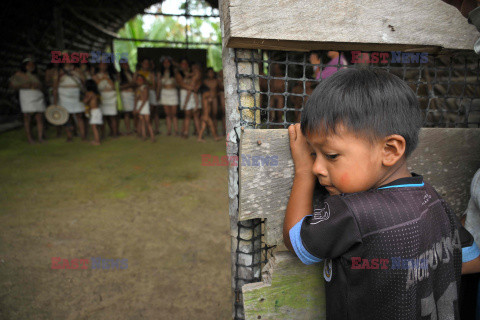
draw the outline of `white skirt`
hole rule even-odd
[[[80,113],[85,112],[85,108],[83,104],[80,100],[80,88],[68,88],[58,87],[58,97],[59,97],[58,101],[59,105],[65,108],[70,113]]]
[[[91,109],[90,112],[90,117],[89,124],[92,125],[102,125],[103,123],[103,116],[101,110],[98,108],[94,109]]]
[[[168,89],[162,89],[160,99],[158,103],[162,105],[173,106],[175,106],[179,104],[178,94],[178,90],[174,88],[170,88]]]
[[[184,108],[185,101],[188,93],[188,91],[184,89],[181,89],[180,94],[180,109],[183,110],[193,110],[195,107],[195,93],[192,93],[189,98],[187,105],[185,109]],[[199,108],[201,108],[201,104],[199,100]]]
[[[100,108],[103,115],[109,116],[113,116],[117,115],[117,98],[116,91],[102,91],[101,94],[101,99]]]
[[[37,113],[45,111],[45,102],[43,92],[37,89],[20,89],[19,92],[20,105],[22,113]]]
[[[134,108],[134,101],[135,97],[133,92],[127,91],[122,91],[121,93],[121,97],[123,105],[123,108],[125,112],[132,112]]]
[[[150,104],[147,100],[140,111],[140,115],[150,115]],[[143,101],[139,100],[137,102],[137,108],[140,107],[140,106],[142,102]]]
[[[156,93],[155,90],[150,89],[149,92],[149,104],[151,105],[155,105],[153,106],[157,105]]]

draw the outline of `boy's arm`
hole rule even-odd
[[[464,274],[480,273],[480,256],[473,260],[466,262],[462,263],[462,269],[461,273]]]
[[[299,124],[289,127],[290,146],[295,167],[294,183],[285,216],[283,232],[285,245],[298,256],[301,261],[306,264],[311,264],[319,262],[324,258],[337,258],[346,252],[354,245],[362,242],[360,231],[353,214],[343,199],[338,196],[332,196],[325,200],[323,207],[313,210],[312,205],[313,192],[316,178],[312,172],[313,160],[310,148],[301,132]]]
[[[462,274],[480,273],[480,250],[474,240],[472,244],[466,245],[462,242]]]
[[[297,223],[312,212],[312,205],[313,193],[315,185],[315,177],[312,172],[313,161],[310,148],[300,129],[300,124],[295,124],[288,127],[291,152],[295,167],[295,174],[292,188],[286,211],[283,228],[283,236],[285,245],[290,251],[294,252],[291,242],[289,232]]]
[[[457,226],[459,230],[460,239],[462,247],[462,269],[461,273],[465,274],[480,273],[480,250],[477,245],[473,239],[473,237],[468,230],[464,227],[465,223],[465,218],[460,221],[456,218]],[[472,194],[472,198],[474,198],[474,194]]]

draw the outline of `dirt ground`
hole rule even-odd
[[[53,138],[43,145],[28,145],[22,129],[0,134],[0,319],[231,319],[230,256],[227,183],[227,167],[206,167],[201,165],[201,154],[225,155],[225,141],[199,143],[193,138],[186,140],[175,137],[160,136],[156,143],[143,142],[131,136],[114,139],[110,138],[99,148],[77,139],[72,143],[66,143],[64,138]],[[91,259],[87,269],[52,269],[52,257],[67,259]],[[92,269],[91,258],[114,259],[128,259],[127,269]],[[54,137],[51,129],[47,135]]]

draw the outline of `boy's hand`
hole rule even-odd
[[[302,134],[300,124],[296,124],[294,125],[290,125],[288,128],[291,152],[295,167],[295,175],[300,175],[298,174],[314,177],[313,172],[312,174],[313,160],[311,154],[313,151],[311,147],[307,142],[305,136]]]

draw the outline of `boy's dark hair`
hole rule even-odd
[[[335,133],[335,127],[340,123],[357,134],[363,135],[372,141],[393,134],[400,134],[406,141],[406,147],[405,154],[407,158],[418,145],[418,136],[423,120],[417,97],[410,87],[402,80],[396,76],[381,70],[351,69],[344,69],[337,72],[326,80],[320,82],[308,100],[301,116],[301,129],[303,134],[312,133],[324,134]]]

